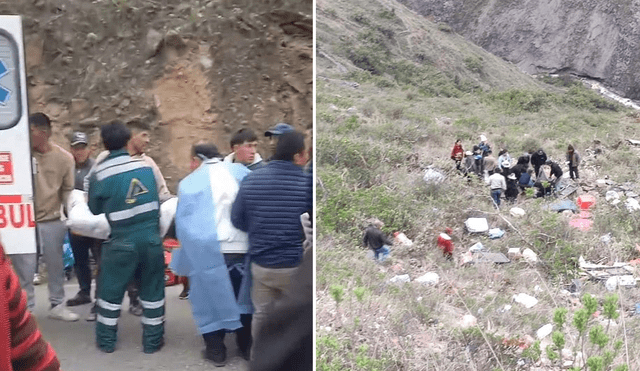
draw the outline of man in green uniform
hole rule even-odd
[[[89,181],[89,208],[96,216],[104,212],[111,227],[110,239],[103,243],[99,290],[97,303],[98,309],[96,332],[98,347],[103,351],[109,353],[114,352],[117,336],[117,324],[125,291],[129,282],[135,277],[140,284],[140,301],[143,307],[143,347],[145,353],[154,353],[164,345],[164,261],[161,237],[159,233],[159,200],[153,170],[141,161],[131,158],[125,147],[132,133],[121,122],[114,122],[100,128],[104,145],[109,152],[109,156],[97,166]]]

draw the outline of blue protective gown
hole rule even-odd
[[[244,165],[224,162],[217,159],[213,159],[206,162],[179,183],[178,202],[175,219],[176,233],[182,247],[173,251],[170,267],[176,274],[189,277],[190,289],[189,297],[191,302],[194,319],[199,332],[204,334],[222,329],[233,330],[241,327],[240,314],[252,313],[250,294],[250,269],[245,270],[239,294],[236,300],[221,247],[227,252],[248,248],[248,239],[246,233],[234,228],[230,221],[230,211],[241,181],[250,171]]]

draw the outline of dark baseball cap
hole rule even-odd
[[[265,134],[266,137],[274,136],[278,136],[286,133],[295,131],[295,130],[291,125],[284,123],[278,123],[278,124],[271,128],[266,131]]]
[[[71,142],[71,146],[74,146],[79,144],[83,144],[87,145],[88,143],[87,135],[85,133],[81,132],[74,132],[72,138]]]

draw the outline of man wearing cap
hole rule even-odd
[[[43,113],[36,113],[29,116],[32,152],[34,165],[35,195],[34,201],[36,225],[40,247],[48,270],[48,278],[49,300],[51,304],[48,315],[50,318],[68,321],[77,321],[80,317],[75,313],[71,312],[62,305],[65,297],[64,288],[63,242],[67,231],[65,224],[61,219],[61,207],[66,204],[69,195],[74,187],[74,173],[75,167],[73,158],[70,153],[50,141],[52,131],[50,118]],[[12,254],[10,258],[19,277],[21,285],[27,294],[28,309],[32,310],[35,306],[35,296],[33,284],[33,279],[37,263],[35,254]]]
[[[100,256],[100,251],[101,241],[97,239],[78,235],[70,231],[70,244],[73,252],[74,260],[74,266],[80,290],[74,298],[67,300],[66,306],[74,306],[91,303],[90,291],[91,287],[92,274],[89,265],[89,250],[97,261]],[[84,179],[94,165],[95,161],[90,156],[90,150],[87,135],[83,132],[78,131],[73,133],[71,143],[71,153],[75,161],[75,189],[84,190]]]
[[[272,160],[273,156],[274,156],[279,136],[286,133],[291,132],[295,130],[291,125],[284,123],[278,123],[278,124],[266,131],[264,135],[269,138],[269,148],[272,154],[272,156],[267,159],[267,162]]]
[[[468,178],[472,173],[476,173],[476,166],[473,152],[471,151],[466,151],[465,154],[463,172]]]
[[[255,170],[264,166],[264,164],[260,155],[256,150],[258,142],[256,134],[250,128],[241,128],[232,137],[230,141],[230,145],[232,152],[224,158],[224,162],[240,163],[246,166],[250,170]]]

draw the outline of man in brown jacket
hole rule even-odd
[[[66,204],[67,199],[74,187],[74,180],[75,164],[72,155],[68,152],[50,141],[51,133],[51,123],[49,117],[43,113],[36,113],[29,116],[29,122],[31,134],[32,155],[34,162],[35,196],[34,201],[36,226],[40,248],[47,267],[49,296],[51,307],[49,311],[49,317],[66,321],[77,321],[80,316],[70,311],[62,304],[65,298],[64,287],[63,243],[67,230],[65,224],[61,219],[61,206]],[[37,261],[36,254],[14,254],[10,256],[22,287],[27,293],[28,309],[33,309],[35,305],[35,296],[33,282]]]

